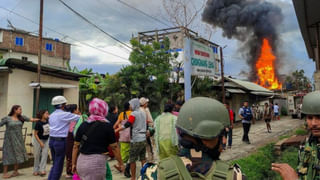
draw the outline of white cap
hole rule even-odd
[[[52,103],[50,104],[54,105],[58,105],[62,104],[67,103],[67,101],[65,97],[63,96],[56,96],[52,99]]]
[[[149,99],[144,97],[140,98],[139,102],[140,100],[140,105],[142,105],[142,106],[149,102]]]

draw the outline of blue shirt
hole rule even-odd
[[[60,109],[56,109],[52,114],[50,114],[49,120],[50,132],[50,136],[53,137],[67,137],[70,123],[73,121],[77,121],[80,117],[81,116],[68,112],[66,112]]]

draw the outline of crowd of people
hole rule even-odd
[[[163,112],[153,120],[152,116],[148,107],[149,99],[144,97],[140,98],[134,98],[124,104],[123,109],[120,113],[117,105],[109,105],[103,100],[95,98],[90,101],[87,115],[80,112],[76,104],[67,104],[67,99],[62,96],[56,96],[51,101],[56,110],[49,115],[48,110],[40,110],[35,118],[29,118],[22,115],[22,108],[18,105],[13,106],[9,114],[1,120],[0,126],[6,125],[5,137],[3,147],[3,179],[19,176],[18,165],[26,161],[27,157],[21,130],[25,122],[36,122],[33,134],[34,165],[33,176],[45,176],[49,148],[53,163],[48,176],[48,180],[57,180],[61,177],[66,159],[66,178],[86,180],[94,180],[113,179],[108,160],[116,158],[117,164],[113,166],[126,177],[133,180],[137,178],[136,171],[136,164],[139,160],[145,174],[148,169],[159,166],[159,173],[170,173],[163,170],[171,163],[180,163],[180,159],[171,159],[177,155],[187,157],[191,160],[193,165],[187,167],[188,171],[194,171],[204,175],[214,166],[208,165],[219,159],[220,152],[224,149],[232,147],[232,132],[236,115],[232,110],[229,103],[222,104],[218,101],[207,98],[193,98],[185,104],[179,101],[175,103],[169,102],[165,104]],[[237,114],[241,119],[243,127],[243,142],[250,144],[249,133],[252,121],[254,117],[252,108],[249,107],[249,103],[245,101]],[[271,133],[270,120],[279,118],[279,106],[265,103],[262,115],[267,127],[267,131]],[[14,170],[12,174],[8,173],[8,165],[14,165]],[[200,159],[193,150],[204,152]],[[202,164],[207,164],[206,169]],[[180,108],[184,109],[181,114]]]
[[[162,114],[154,121],[148,107],[149,99],[143,97],[139,99],[135,98],[124,104],[123,112],[118,113],[118,107],[114,105],[109,106],[105,101],[95,98],[89,103],[89,116],[80,112],[76,104],[67,104],[67,99],[62,96],[55,96],[52,101],[55,111],[49,114],[48,110],[41,110],[37,113],[36,118],[28,118],[22,114],[22,108],[18,105],[13,106],[9,114],[1,120],[0,126],[6,125],[5,137],[3,147],[3,161],[4,169],[2,177],[6,179],[20,175],[18,169],[18,165],[28,160],[21,129],[24,123],[30,121],[35,123],[32,141],[34,153],[34,161],[33,176],[43,176],[47,175],[46,168],[48,155],[50,150],[53,163],[48,176],[48,180],[53,180],[60,179],[63,170],[65,159],[66,161],[66,173],[65,178],[96,179],[112,179],[111,171],[107,159],[115,159],[119,162],[114,166],[118,171],[123,172],[125,176],[132,179],[136,179],[136,161],[140,161],[142,165],[148,162],[154,162],[155,158],[154,153],[158,152],[161,159],[177,152],[178,140],[175,130],[175,124],[179,110],[183,103],[178,101],[177,104],[166,104],[164,113]],[[14,165],[14,173],[8,174],[8,165]],[[166,132],[169,126],[171,131]]]

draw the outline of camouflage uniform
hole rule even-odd
[[[317,140],[317,139],[310,136],[306,141],[305,145],[300,147],[299,154],[299,163],[297,169],[298,174],[300,180],[320,180],[320,165],[319,158],[320,154],[317,152],[320,151],[320,145]]]
[[[298,176],[299,174],[299,179],[304,180],[320,180],[320,165],[319,161],[320,157],[320,144],[318,141],[318,137],[314,137],[311,135],[306,141],[305,145],[300,148],[299,155],[299,164],[297,168]],[[308,93],[304,98],[302,106],[302,110],[301,110],[304,115],[320,115],[320,111],[319,107],[320,103],[320,91],[313,91],[315,92]]]

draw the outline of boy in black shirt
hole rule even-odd
[[[41,120],[36,123],[34,131],[33,146],[34,144],[34,171],[33,175],[38,176],[36,175],[40,175],[42,176],[46,175],[46,166],[48,154],[49,144],[48,146],[49,140],[48,142],[49,136],[49,126],[48,122],[49,114],[47,110],[41,110],[37,115],[37,117]]]

